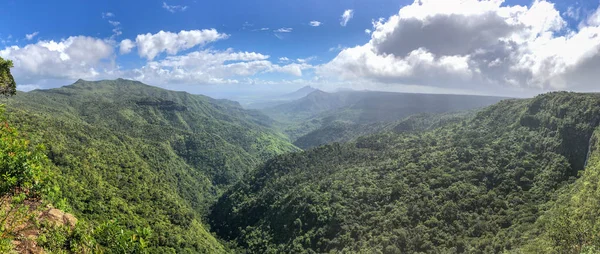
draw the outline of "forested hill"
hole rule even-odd
[[[498,253],[509,251],[535,253],[569,253],[578,250],[598,250],[597,224],[593,202],[597,204],[600,197],[594,190],[598,176],[597,170],[589,171],[598,165],[597,152],[592,154],[592,159],[582,179],[575,181],[586,164],[592,134],[600,120],[600,95],[557,92],[522,100],[506,100],[478,112],[474,117],[424,132],[408,133],[388,132],[361,138],[352,143],[328,145],[306,151],[278,156],[234,186],[220,198],[210,214],[212,226],[219,236],[233,241],[254,253],[346,252],[363,253]],[[562,195],[564,202],[554,202],[555,198]],[[545,216],[546,211],[555,211]]]
[[[46,143],[49,159],[60,168],[56,181],[77,217],[97,224],[112,220],[131,230],[148,226],[155,232],[150,240],[151,251],[160,253],[205,252],[224,252],[223,246],[204,228],[202,217],[208,207],[226,187],[265,160],[279,154],[298,150],[281,134],[270,128],[271,120],[259,112],[244,110],[235,102],[213,99],[203,96],[165,90],[133,81],[119,79],[94,82],[79,80],[74,84],[60,88],[20,93],[6,101],[9,121],[29,136],[33,143]]]
[[[471,110],[491,105],[508,98],[488,96],[402,93],[367,91],[344,91],[332,93],[317,90],[302,98],[294,101],[260,110],[264,113],[277,120],[282,131],[287,134],[294,144],[304,149],[333,142],[343,142],[355,139],[360,136],[375,133],[384,129],[391,123],[416,114],[447,114],[465,110]]]
[[[329,111],[335,112],[339,110],[350,111],[344,112],[344,120],[351,120],[357,123],[367,123],[393,121],[418,113],[440,113],[464,110],[487,106],[506,98],[500,97],[465,95],[432,94],[401,93],[369,91],[344,91],[332,93],[317,90],[302,98],[285,104],[262,110],[267,114],[279,120],[287,120],[308,119]]]

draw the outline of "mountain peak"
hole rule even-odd
[[[305,86],[297,90],[296,92],[307,91],[314,91],[318,89],[311,87],[313,86],[308,85],[306,86]]]
[[[311,86],[307,85],[299,89],[294,92],[287,94],[286,94],[282,96],[283,98],[292,99],[298,99],[304,97],[313,92],[317,90]]]
[[[310,92],[307,96],[307,97],[318,96],[329,94],[328,92],[323,91],[319,89],[315,89],[314,91]]]

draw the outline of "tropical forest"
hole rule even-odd
[[[600,4],[596,1],[421,0],[407,1],[251,1],[229,0],[218,2],[175,0],[85,2],[64,0],[54,2],[6,0],[0,8],[0,60],[0,254],[37,254],[272,253],[475,254],[600,253],[600,86]]]

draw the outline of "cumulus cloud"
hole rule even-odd
[[[340,25],[342,26],[346,26],[350,19],[353,18],[354,12],[352,9],[347,9],[349,10],[345,10],[341,17]]]
[[[37,32],[34,32],[30,34],[26,34],[26,38],[27,40],[31,40],[40,33],[36,31]]]
[[[365,33],[370,35],[372,32],[373,31],[369,29],[365,29],[364,31]]]
[[[150,60],[154,59],[160,53],[165,52],[170,55],[174,55],[183,50],[189,49],[198,45],[202,45],[219,40],[228,38],[229,35],[217,32],[215,29],[206,29],[202,30],[193,30],[187,31],[183,30],[178,33],[166,32],[162,30],[155,34],[150,33],[138,35],[136,38],[136,43],[139,55]]]
[[[162,8],[163,8],[172,13],[184,11],[188,8],[187,6],[177,5],[169,5],[165,2],[163,2]]]
[[[13,74],[19,83],[24,82],[30,84],[41,79],[66,79],[93,78],[98,76],[102,71],[114,69],[114,64],[110,59],[113,55],[113,47],[109,42],[95,38],[83,36],[74,36],[60,41],[40,41],[34,44],[30,44],[23,47],[15,46],[8,47],[0,51],[0,56],[4,58],[13,60],[14,64]]]
[[[200,43],[196,36],[183,33],[169,39],[154,51],[145,48],[141,50],[140,56],[148,57],[149,61],[142,67],[131,69],[123,69],[115,63],[115,49],[118,45],[121,54],[130,53],[134,47],[147,47],[143,38],[138,41],[126,39],[115,45],[114,41],[82,36],[75,36],[59,41],[42,41],[22,47],[16,46],[7,47],[0,51],[0,57],[13,60],[15,66],[12,70],[21,91],[43,88],[50,84],[63,84],[80,78],[89,80],[108,79],[120,77],[138,80],[155,85],[183,84],[190,85],[200,85],[236,83],[245,82],[258,74],[267,73],[281,73],[302,78],[303,70],[315,68],[306,62],[292,62],[287,58],[281,58],[282,62],[277,64],[270,61],[270,56],[255,52],[234,51],[233,49],[221,50],[198,50],[183,54],[171,55],[176,52]],[[152,60],[154,52],[171,51],[165,58],[158,60]],[[186,42],[177,43],[178,39]]]
[[[340,77],[346,80],[362,79],[385,84],[403,84],[445,88],[468,89],[492,92],[525,89],[540,91],[561,89],[592,90],[595,85],[594,80],[600,79],[600,73],[596,71],[600,66],[600,19],[595,18],[599,11],[592,15],[575,30],[571,30],[553,4],[543,0],[534,1],[530,6],[506,6],[502,0],[417,0],[413,4],[402,7],[397,14],[391,17],[374,21],[371,40],[366,44],[342,50],[334,59],[317,70],[319,75]]]
[[[151,61],[141,68],[130,71],[131,78],[155,84],[207,84],[238,83],[240,77],[250,77],[259,73],[277,72],[297,76],[302,76],[302,71],[306,69],[312,68],[312,65],[295,63],[284,65],[278,65],[268,61],[269,56],[254,52],[236,52],[231,49],[223,51],[207,50],[197,51],[182,55],[174,56],[169,56],[162,60],[158,61]]]
[[[311,21],[309,24],[310,26],[317,27],[321,25],[322,23],[318,21]]]
[[[122,40],[119,45],[120,53],[121,54],[126,54],[130,53],[133,48],[135,47],[135,43],[132,41],[128,39],[124,39],[126,40]]]

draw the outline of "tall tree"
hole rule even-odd
[[[0,58],[0,96],[11,96],[16,94],[16,84],[10,70],[13,66],[13,62],[10,60],[6,60],[1,57]]]

